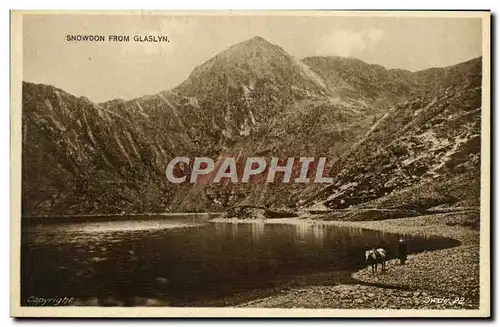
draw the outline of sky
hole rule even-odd
[[[390,68],[399,68],[415,71],[432,67],[442,67],[452,65],[481,56],[482,42],[481,20],[477,18],[391,17],[275,16],[241,16],[235,15],[207,16],[120,15],[26,15],[23,19],[23,81],[50,84],[77,96],[85,96],[96,103],[119,98],[127,100],[148,94],[154,94],[174,87],[186,79],[194,67],[201,64],[230,46],[258,35],[272,43],[280,46],[291,55],[301,58],[308,56],[349,56]],[[84,35],[125,35],[167,35],[171,42],[165,43],[130,42],[126,43],[107,42],[68,42],[66,36],[79,34]]]

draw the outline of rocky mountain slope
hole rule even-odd
[[[479,179],[481,135],[481,57],[458,65],[440,70],[429,70],[416,73],[416,77],[426,83],[430,83],[433,88],[418,96],[395,106],[350,149],[339,159],[330,172],[335,178],[334,183],[324,188],[305,201],[305,205],[318,204],[331,208],[370,207],[423,210],[440,205],[452,206],[479,206],[480,178]]]
[[[316,73],[323,78],[327,84],[335,88],[339,95],[366,99],[370,102],[378,102],[388,104],[396,102],[418,92],[425,84],[420,83],[410,71],[397,69],[387,69],[379,65],[373,64],[368,64],[358,59],[341,57],[307,57],[302,61],[307,65]]]
[[[390,70],[352,58],[315,57],[299,60],[258,36],[229,48],[195,69],[186,81],[172,90],[127,101],[117,100],[96,104],[83,97],[78,98],[52,86],[23,83],[23,215],[160,212],[219,210],[241,203],[271,207],[290,207],[318,205],[333,207],[356,205],[382,198],[390,202],[389,196],[400,190],[441,180],[447,182],[454,177],[466,175],[477,182],[478,134],[480,115],[480,59],[449,68],[437,68],[415,73],[401,70]],[[264,184],[169,184],[164,176],[168,160],[178,156],[206,156],[216,158],[257,156],[295,156],[328,157],[328,169],[335,180],[333,185]],[[385,165],[396,164],[400,168],[380,168],[380,161]]]

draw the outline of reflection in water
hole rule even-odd
[[[325,231],[329,227],[320,223],[311,223],[304,221],[294,225],[296,232],[296,239],[306,243],[306,239],[312,241],[314,245],[320,248],[324,248],[324,240],[326,235]]]
[[[145,219],[137,220],[41,224],[37,222],[23,221],[21,258],[21,289],[23,305],[32,294],[43,297],[68,296],[90,301],[96,301],[101,305],[135,305],[137,299],[152,299],[173,305],[190,305],[240,292],[268,286],[279,281],[284,281],[296,275],[337,270],[354,270],[364,266],[364,249],[382,245],[387,248],[389,257],[393,257],[399,236],[351,227],[337,227],[304,222],[296,225],[267,224],[263,222],[245,223],[212,223],[191,217],[180,217],[175,219]],[[407,236],[410,252],[436,249],[456,245],[455,240]]]
[[[321,248],[325,247],[324,246],[324,239],[326,234],[325,233],[327,226],[322,224],[315,224],[317,225],[313,225],[312,230],[314,238],[313,238],[315,245]]]
[[[246,236],[255,242],[259,242],[263,237],[266,225],[264,221],[259,221],[249,224],[237,222],[233,223],[218,223],[214,224],[214,231],[217,236],[222,237],[226,235],[230,235],[233,240]]]
[[[214,232],[215,232],[217,236],[219,236],[225,233],[228,228],[229,228],[230,224],[214,224]]]
[[[264,234],[264,230],[265,226],[266,225],[264,221],[258,221],[260,222],[253,223],[252,226],[252,239],[256,242],[257,242],[262,238]]]
[[[307,237],[308,235],[311,231],[311,225],[304,221],[305,222],[301,222],[295,225],[296,227],[296,233],[297,239],[304,241]]]
[[[237,224],[232,224],[231,227],[232,234],[231,235],[233,239],[233,240],[237,238],[238,231],[239,225],[239,224],[235,223]]]

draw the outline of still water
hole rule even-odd
[[[304,274],[335,271],[353,271],[364,266],[363,250],[376,246],[384,246],[393,258],[399,235],[355,228],[306,223],[294,225],[255,223],[231,223],[209,222],[209,215],[185,216],[179,216],[102,218],[81,218],[53,221],[42,218],[24,218],[22,226],[21,277],[22,305],[32,305],[30,298],[70,297],[75,299],[73,305],[163,305],[176,306],[193,305],[243,292],[265,288]],[[432,237],[407,237],[410,253],[449,247],[457,245],[455,240]]]

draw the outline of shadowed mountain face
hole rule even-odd
[[[23,83],[23,215],[114,213],[220,210],[239,203],[277,207],[320,205],[343,207],[381,199],[379,205],[391,205],[391,197],[409,188],[424,185],[436,186],[463,175],[479,183],[478,173],[481,95],[481,59],[446,68],[434,68],[416,73],[400,70],[390,70],[355,59],[332,57],[312,57],[298,60],[259,36],[229,48],[195,69],[187,80],[172,90],[127,101],[115,100],[99,104],[69,94],[52,86]],[[216,159],[226,156],[328,157],[328,169],[334,180],[333,185],[281,184],[170,184],[165,177],[166,164],[174,157],[208,156]],[[464,195],[448,195],[453,203],[472,203],[480,198],[472,191]]]

